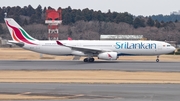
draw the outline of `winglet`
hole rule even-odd
[[[70,37],[68,37],[68,40],[72,40],[72,38]]]
[[[63,44],[61,42],[57,41],[56,42],[57,44],[62,46]]]

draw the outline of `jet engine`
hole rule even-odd
[[[100,53],[98,56],[98,59],[111,60],[116,60],[118,58],[117,53],[118,52],[103,52],[104,53]]]

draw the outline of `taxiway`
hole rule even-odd
[[[63,97],[67,97],[63,99],[60,101],[103,101],[153,101],[178,101],[180,97],[180,85],[178,84],[69,84],[49,83],[0,83],[0,94],[8,94],[23,95],[34,96],[32,95],[44,96]],[[58,99],[45,100],[47,101],[61,100],[60,99],[56,98]]]
[[[27,60],[11,60],[1,60],[0,63],[0,70],[103,70],[128,71],[150,71],[155,72],[153,71],[160,72],[180,72],[180,62],[160,62],[158,63],[150,61],[96,61],[93,63],[85,63],[81,61],[37,61],[31,60],[33,61]]]

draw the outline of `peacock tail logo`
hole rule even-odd
[[[24,42],[28,44],[35,45],[37,44],[30,42],[31,41],[35,41],[35,39],[29,36],[23,29],[19,28],[19,29],[15,27],[10,25],[7,20],[6,23],[11,29],[12,27],[12,36],[13,40],[17,41],[18,42]]]
[[[108,53],[108,57],[111,58],[113,57]]]

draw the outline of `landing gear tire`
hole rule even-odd
[[[159,62],[159,59],[156,59],[156,62]]]
[[[94,62],[94,58],[86,58],[85,57],[84,62]]]
[[[156,62],[159,62],[159,56],[157,56]]]
[[[94,62],[94,58],[89,58],[89,62]]]
[[[88,62],[89,61],[87,57],[86,59],[85,57],[84,62]]]

